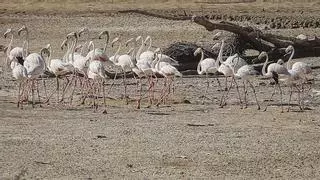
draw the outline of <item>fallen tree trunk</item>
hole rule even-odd
[[[294,46],[295,50],[295,54],[294,58],[303,57],[309,57],[320,56],[320,40],[316,37],[313,39],[300,39],[296,38],[270,34],[271,33],[265,33],[258,29],[251,27],[245,27],[230,23],[226,22],[214,23],[211,22],[206,18],[202,16],[193,16],[192,19],[194,22],[205,27],[208,31],[219,30],[223,30],[231,32],[239,35],[241,40],[247,41],[246,48],[254,49],[260,51],[266,51],[272,59],[276,59],[284,55],[284,48],[290,45]],[[258,60],[254,62],[259,62]]]
[[[121,13],[135,13],[171,20],[191,20],[196,23],[205,27],[208,31],[219,30],[223,30],[231,32],[239,36],[241,41],[240,45],[241,47],[236,48],[240,50],[253,49],[260,51],[266,51],[268,54],[271,60],[276,60],[282,57],[286,62],[287,58],[283,58],[284,50],[287,46],[292,45],[295,49],[295,53],[294,58],[307,57],[311,57],[320,56],[320,40],[316,37],[312,39],[301,39],[293,37],[289,37],[277,35],[272,34],[253,27],[246,27],[235,24],[229,22],[223,21],[216,23],[209,21],[209,16],[188,16],[184,10],[184,15],[176,15],[172,16],[168,15],[158,14],[140,10],[129,10],[125,11],[121,11]],[[253,63],[260,63],[255,59]],[[237,53],[242,54],[242,51]]]

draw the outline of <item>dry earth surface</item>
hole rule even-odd
[[[13,79],[9,71],[2,64],[1,69],[0,98],[0,179],[127,179],[156,178],[175,179],[198,178],[233,179],[320,179],[320,101],[319,70],[315,68],[313,73],[315,81],[305,100],[308,109],[301,113],[297,105],[297,95],[294,94],[292,112],[280,113],[280,96],[277,92],[271,107],[266,112],[256,110],[255,101],[249,90],[249,108],[240,109],[235,89],[232,90],[225,108],[219,108],[218,103],[222,94],[215,79],[211,76],[208,97],[203,106],[200,102],[205,86],[205,79],[198,76],[187,76],[176,79],[174,96],[171,96],[168,105],[147,108],[147,100],[145,99],[140,110],[135,110],[136,85],[133,79],[128,80],[131,101],[127,106],[121,98],[123,90],[122,80],[117,80],[116,85],[108,95],[107,106],[108,114],[101,114],[101,107],[96,114],[88,105],[79,105],[77,101],[72,108],[67,104],[56,104],[53,97],[49,105],[37,106],[33,109],[30,105],[25,105],[23,111],[16,107],[17,84]],[[175,41],[186,41],[198,43],[211,40],[214,32],[207,32],[201,27],[188,21],[171,21],[134,14],[115,13],[112,8],[118,9],[131,7],[133,3],[114,2],[107,11],[88,11],[82,3],[77,4],[78,10],[57,6],[60,1],[33,1],[29,4],[24,3],[25,7],[17,6],[21,1],[1,1],[0,32],[2,33],[10,27],[16,30],[24,24],[30,29],[30,52],[36,52],[50,42],[54,49],[53,57],[61,57],[64,53],[58,48],[66,34],[86,26],[90,28],[90,37],[94,38],[101,30],[109,30],[112,38],[120,35],[123,40],[139,35],[151,35],[155,46],[164,47]],[[268,99],[273,87],[268,80],[257,78],[254,82],[262,109],[268,104],[264,100]],[[262,8],[262,3],[245,4],[211,5],[207,10],[228,7],[236,11],[236,7],[245,7],[249,11],[256,12],[255,6]],[[319,29],[297,29],[293,30],[272,30],[273,33],[295,36],[303,32],[310,35],[319,34]],[[134,7],[163,9],[172,4],[179,9],[180,1],[167,1],[162,7],[135,3]],[[207,4],[189,3],[182,8],[192,8],[200,13]],[[310,13],[319,6],[318,1],[312,1],[299,8],[306,9],[310,8]],[[304,61],[319,67],[319,58],[303,58],[296,61]],[[51,88],[47,91],[53,92],[55,80],[51,79],[46,82]],[[284,98],[287,103],[289,91],[288,87],[284,87]],[[160,91],[164,79],[159,78],[156,90]],[[9,43],[1,36],[0,45]],[[22,40],[15,40],[14,45],[22,45]],[[284,7],[291,3],[280,3],[276,6]],[[96,40],[97,46],[102,46],[103,42]],[[48,7],[44,10],[37,10],[39,6]],[[273,3],[266,3],[267,6],[275,7]],[[298,5],[292,4],[292,10],[296,9]],[[98,6],[91,2],[93,8],[103,7]],[[68,6],[75,1],[67,1]],[[224,78],[219,77],[223,85]],[[47,5],[42,3],[50,3],[53,7]],[[246,7],[252,4],[252,9]],[[0,59],[6,56],[2,53]]]

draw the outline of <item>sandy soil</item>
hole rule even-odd
[[[26,105],[23,110],[16,108],[16,83],[6,69],[2,67],[0,90],[0,179],[37,179],[92,179],[122,179],[163,178],[167,179],[204,178],[229,179],[318,179],[320,175],[320,115],[319,70],[314,70],[315,83],[306,99],[307,110],[300,113],[297,105],[297,94],[294,95],[292,112],[280,113],[280,97],[278,92],[267,112],[257,111],[251,91],[249,91],[249,108],[240,109],[235,89],[232,90],[225,108],[219,108],[218,103],[222,94],[215,79],[211,77],[209,93],[204,105],[200,103],[205,85],[205,78],[188,76],[176,80],[175,94],[167,105],[147,108],[146,99],[140,110],[135,110],[135,80],[129,79],[129,88],[130,104],[126,105],[121,98],[123,90],[122,80],[117,80],[116,85],[109,94],[107,114],[101,114],[102,108],[96,113],[87,105],[57,105],[53,103],[32,109],[31,105]],[[63,53],[58,48],[66,33],[86,26],[90,27],[92,39],[103,29],[110,30],[112,38],[121,35],[124,40],[137,35],[152,35],[156,46],[164,47],[175,41],[201,42],[210,39],[213,33],[206,32],[203,28],[187,21],[171,21],[131,14],[116,14],[107,17],[102,14],[77,16],[51,15],[23,15],[7,14],[0,17],[5,22],[0,28],[0,33],[11,27],[17,29],[23,24],[28,25],[31,35],[30,52],[37,51],[49,42],[54,46],[54,57],[61,57]],[[268,97],[273,87],[268,81],[257,78],[254,82],[262,108],[266,107]],[[319,66],[319,58],[300,59]],[[277,31],[278,33],[299,34],[304,30],[298,29],[294,31]],[[284,87],[284,100],[288,100],[288,87]],[[156,90],[160,91],[163,81],[160,77]],[[50,79],[47,84],[54,84],[54,80]],[[8,43],[1,37],[1,44]],[[16,41],[14,45],[20,45],[22,41]],[[309,32],[320,32],[310,28]],[[224,78],[219,77],[220,81],[224,84]],[[104,43],[96,40],[98,46]],[[5,57],[2,53],[0,59]],[[49,91],[53,91],[53,85]]]

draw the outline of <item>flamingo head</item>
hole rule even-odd
[[[4,53],[7,53],[8,47],[7,46],[3,48]]]
[[[152,38],[148,35],[144,41],[144,46],[147,46],[147,41],[151,39]]]
[[[154,52],[154,56],[153,59],[156,60],[156,58],[157,58],[159,53],[161,53],[161,48],[158,47]]]
[[[78,34],[76,32],[72,32],[68,34],[67,35],[67,39],[74,38],[78,39],[76,38],[78,38]]]
[[[40,54],[43,55],[43,54],[47,55],[48,58],[50,56],[50,52],[48,48],[46,47],[45,47],[41,49]]]
[[[83,33],[86,34],[90,33],[89,32],[89,29],[86,27],[84,27],[81,29],[80,30],[78,33],[79,38]]]
[[[105,31],[100,32],[98,37],[100,38],[98,39],[102,39],[102,38],[105,34],[109,39],[109,32],[107,30],[103,30]]]
[[[214,50],[217,48],[221,48],[220,47],[222,43],[219,43],[219,42],[215,44],[210,48]]]
[[[196,56],[200,53],[202,49],[200,47],[198,48],[194,51],[194,56]]]
[[[289,45],[285,50],[286,54],[287,54],[291,53],[294,49],[295,48],[291,45]]]
[[[90,41],[88,45],[88,49],[90,49],[91,46],[95,46],[94,45],[93,41]]]
[[[126,41],[125,46],[127,47],[130,42],[133,42],[134,38],[130,38],[130,39]]]
[[[7,30],[4,34],[4,38],[7,38],[8,34],[13,33],[12,29],[11,28],[7,29]]]
[[[143,38],[141,37],[143,36],[140,36],[136,37],[135,41],[137,42],[138,41]]]
[[[25,31],[28,32],[28,30],[26,26],[24,25],[18,30],[18,34],[20,37],[21,33],[21,32]]]
[[[285,62],[281,59],[280,58],[277,62],[277,64],[283,65],[284,63]]]
[[[267,54],[265,51],[264,51],[262,51],[258,57],[259,60],[268,55]]]
[[[115,42],[118,42],[119,41],[119,37],[117,37],[113,39],[111,43],[111,47],[113,47]]]
[[[62,51],[66,45],[67,46],[68,39],[65,39],[62,43],[60,47],[61,49]]]

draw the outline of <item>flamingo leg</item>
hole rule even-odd
[[[206,73],[206,85],[207,85],[205,90],[204,95],[203,95],[201,104],[204,104],[204,100],[207,94],[208,88],[209,88],[209,84],[208,73]]]
[[[290,105],[291,101],[293,92],[293,87],[294,86],[290,85],[290,93],[289,97],[288,106],[287,112],[291,111],[290,110],[291,104]]]
[[[70,101],[70,105],[72,105],[73,97],[77,84],[77,80],[79,80],[78,77],[77,79],[73,73],[71,81],[71,85],[74,80],[74,85],[72,91],[71,90]]]
[[[123,70],[124,74],[123,76],[124,90],[124,96],[126,104],[127,106],[129,103],[127,95],[127,91],[126,76],[126,72],[127,71]]]
[[[268,106],[269,106],[272,99],[275,93],[276,89],[277,86],[275,85],[272,93],[269,99],[269,103],[267,104],[264,110],[265,112],[267,110]]]
[[[218,83],[219,89],[221,92],[222,88],[222,87],[219,79],[216,75],[216,79]]]
[[[243,108],[247,108],[248,104],[247,99],[247,90],[245,81],[243,79],[243,83],[244,95],[244,99],[245,107]]]
[[[298,92],[298,102],[299,108],[302,112],[303,109],[301,104],[302,104],[301,96],[301,92],[299,88],[296,86],[295,86]]]
[[[41,100],[39,88],[39,83],[38,79],[34,80],[36,81],[36,88],[38,99],[38,100],[41,108]]]
[[[243,103],[242,102],[240,93],[238,84],[237,83],[235,78],[233,77],[231,78],[233,79],[235,86],[236,84],[236,88],[238,95],[239,101],[241,109],[243,108]]]
[[[18,86],[18,91],[17,104],[18,109],[20,106],[20,102],[21,96],[20,98],[20,93],[22,82],[20,79]],[[22,106],[21,107],[22,109]]]
[[[257,98],[256,91],[253,84],[248,80],[247,81],[251,87],[254,94],[257,105],[257,110],[260,110],[260,106],[259,102]]]
[[[304,100],[305,96],[304,93],[305,89],[303,81],[301,84],[301,97],[302,95],[301,102],[301,106],[303,112],[304,110]]]
[[[142,94],[142,82],[140,77],[139,80],[139,87],[140,85],[139,96],[137,102],[137,107],[135,108],[140,109],[141,108],[141,104]]]
[[[107,109],[106,100],[105,87],[106,83],[105,85],[105,79],[102,79],[101,84],[103,93],[103,97],[104,109],[103,114],[107,114]]]
[[[281,107],[281,113],[285,112],[283,110],[283,93],[281,88],[280,83],[278,83],[278,87],[280,91],[280,95]]]
[[[46,100],[48,96],[47,92],[46,83],[46,82],[44,78],[43,79],[43,83],[45,94]],[[48,79],[47,77],[46,79]]]
[[[228,87],[227,90],[224,91],[222,96],[220,100],[220,104],[219,105],[221,108],[226,105],[226,104],[225,100],[231,89],[233,85],[233,81],[231,81],[229,89]],[[227,82],[227,78],[226,76],[226,80]]]
[[[31,90],[32,94],[31,92],[32,96],[32,108],[35,108],[35,104],[34,93],[34,81],[32,78],[31,83]]]
[[[117,76],[117,72],[118,72],[116,69],[115,74],[115,75],[113,79],[112,84],[111,84],[109,89],[107,93],[108,94],[110,94],[110,92],[112,89],[115,83]]]
[[[228,85],[227,87],[228,77],[226,75],[225,80],[225,87],[224,91],[228,91]],[[232,82],[232,81],[231,80],[231,82]]]
[[[164,84],[163,83],[163,88],[161,90],[160,95],[158,101],[156,105],[159,106],[160,104],[163,100],[164,93],[167,86],[167,77],[165,77]]]
[[[57,98],[56,103],[60,102],[59,101],[59,79],[57,75],[56,78],[56,87],[57,85],[56,89],[57,93],[57,97],[55,98]]]

